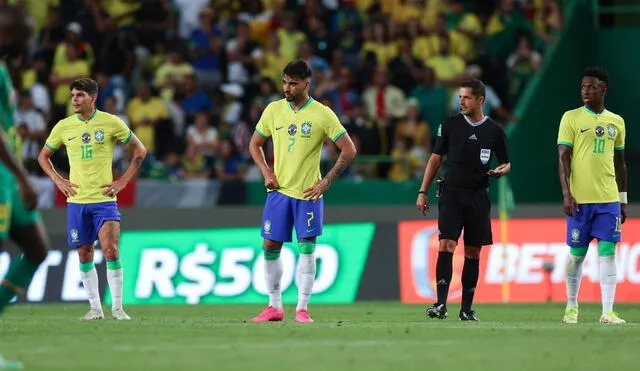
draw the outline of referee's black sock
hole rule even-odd
[[[437,294],[438,304],[442,304],[446,305],[449,288],[452,276],[452,267],[453,253],[440,251],[438,255],[436,266],[436,278]]]
[[[475,291],[479,275],[479,259],[472,259],[465,257],[461,279],[462,283],[462,295],[461,310],[465,312],[470,312],[473,301]]]

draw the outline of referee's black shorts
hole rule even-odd
[[[445,185],[442,195],[439,201],[439,215],[438,219],[439,235],[439,240],[446,239],[457,241],[460,237],[462,231],[464,228],[464,244],[479,247],[493,244],[492,235],[490,213],[490,202],[487,188],[482,188],[476,189],[453,187]]]

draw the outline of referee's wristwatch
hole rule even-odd
[[[416,193],[421,194],[423,194],[427,195],[427,191],[420,190]]]

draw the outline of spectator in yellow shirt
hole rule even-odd
[[[176,89],[180,89],[183,85],[186,77],[194,74],[194,69],[191,64],[188,63],[183,60],[182,52],[175,50],[169,52],[167,61],[160,66],[156,72],[155,77],[155,87],[160,90],[160,94],[164,99],[173,100],[173,96]]]
[[[438,54],[432,57],[427,61],[427,65],[434,70],[437,81],[445,85],[454,86],[464,79],[465,63],[463,59],[451,52],[449,35],[444,35],[440,37],[440,49]]]
[[[294,16],[290,14],[286,14],[282,21],[282,26],[276,32],[279,38],[280,46],[280,54],[284,60],[290,61],[290,60],[294,59],[298,52],[299,47],[302,41],[306,40],[305,34],[297,29]]]
[[[161,97],[153,96],[150,86],[144,80],[138,84],[137,91],[137,95],[130,100],[126,108],[125,113],[129,120],[133,131],[147,149],[148,153],[147,157],[152,156],[153,161],[156,150],[156,127],[159,121],[169,119],[169,114],[167,108]]]

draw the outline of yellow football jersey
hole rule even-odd
[[[70,116],[60,121],[55,125],[46,141],[45,145],[53,151],[60,149],[62,145],[66,146],[70,169],[70,181],[78,186],[75,196],[66,198],[68,202],[84,204],[114,201],[115,197],[110,197],[103,194],[105,189],[100,187],[113,181],[112,163],[114,148],[117,140],[127,144],[132,134],[125,123],[119,117],[100,111],[96,110],[92,116],[86,121],[81,120],[77,115]]]
[[[290,197],[298,199],[304,199],[303,191],[317,183],[321,178],[320,166],[322,145],[327,137],[331,138],[334,142],[343,135],[346,131],[333,111],[326,106],[310,98],[298,111],[294,111],[289,103],[284,99],[269,104],[265,109],[256,127],[257,133],[266,138],[272,137],[274,149],[274,172],[280,187],[278,191]]]
[[[625,124],[622,117],[607,110],[598,114],[583,106],[579,108],[565,112],[561,120],[560,124],[557,144],[567,145],[573,147],[573,151],[571,163],[570,190],[577,202],[581,204],[590,203],[606,203],[619,201],[619,193],[615,177],[614,150],[623,150],[625,143]]]

